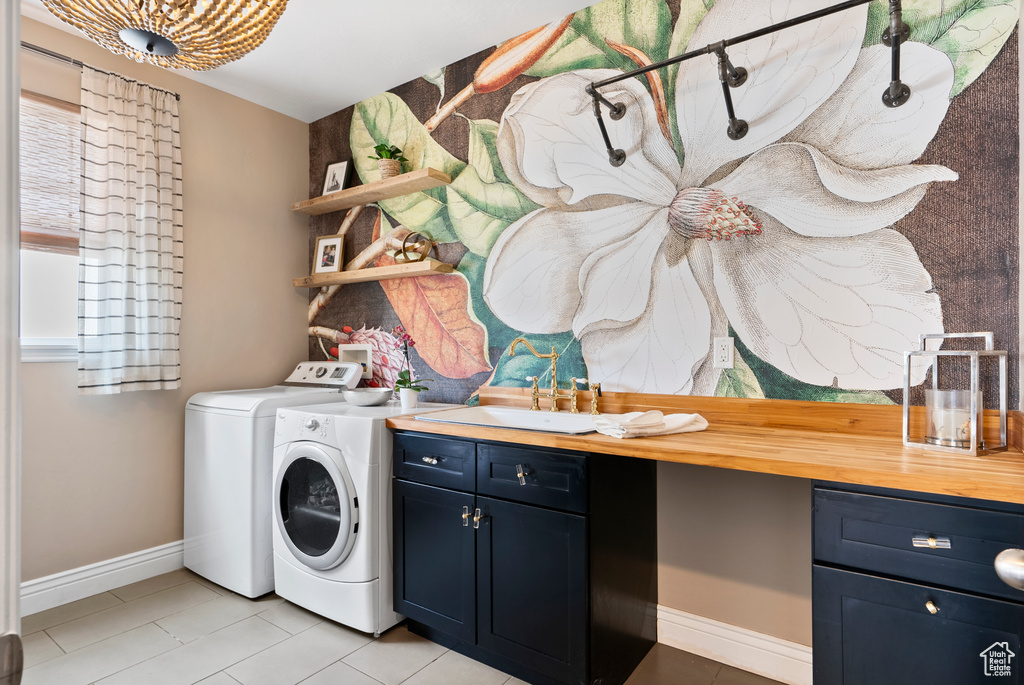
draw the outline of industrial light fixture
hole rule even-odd
[[[59,19],[75,27],[96,43],[117,54],[121,54],[140,62],[146,61],[162,67],[206,71],[238,59],[259,46],[269,35],[286,6],[286,0],[41,0],[47,9]]]
[[[601,88],[703,55],[716,55],[718,59],[718,70],[728,117],[727,136],[734,141],[744,137],[749,129],[747,122],[736,117],[730,89],[742,86],[747,80],[747,70],[743,67],[734,67],[726,53],[727,47],[865,4],[874,0],[846,0],[843,2],[716,43],[587,85],[584,91],[593,98],[594,113],[612,166],[621,166],[626,160],[625,151],[613,147],[601,113],[601,104],[607,107],[613,120],[621,119],[625,115],[626,107],[624,103],[613,103],[600,93]],[[912,91],[900,78],[900,45],[909,38],[910,28],[902,21],[902,0],[888,0],[890,21],[882,36],[882,43],[891,49],[891,81],[880,96],[886,107],[894,108],[906,104]]]

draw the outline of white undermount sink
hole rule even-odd
[[[590,414],[573,414],[566,411],[552,412],[545,409],[537,411],[514,407],[487,405],[488,406],[465,407],[415,415],[416,420],[499,428],[504,428],[570,434],[582,434],[596,432],[596,427]]]

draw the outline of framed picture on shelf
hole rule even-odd
[[[349,161],[344,161],[328,164],[325,174],[322,195],[326,195],[344,189],[348,184],[351,167]]]
[[[343,246],[344,236],[336,235],[318,236],[313,259],[313,267],[312,274],[334,273],[342,270],[343,260]]]

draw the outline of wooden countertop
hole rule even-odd
[[[417,421],[411,417],[390,418],[386,424],[393,429],[626,456],[731,469],[1024,504],[1024,456],[1021,449],[1021,413],[1009,413],[1009,450],[974,457],[902,446],[902,407],[808,402],[608,393],[598,402],[602,412],[617,413],[656,408],[668,413],[700,413],[711,423],[704,432],[626,439],[619,439],[594,433],[578,436]],[[481,404],[530,405],[526,388],[486,388],[481,391]],[[985,412],[986,436],[994,427],[998,437],[998,413]],[[913,413],[911,436],[922,418],[920,410]],[[589,410],[589,393],[580,393],[586,400],[580,410]]]

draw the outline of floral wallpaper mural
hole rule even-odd
[[[455,273],[347,286],[314,293],[310,308],[311,358],[320,358],[339,342],[373,343],[378,370],[372,382],[390,386],[403,361],[391,329],[400,324],[416,339],[413,374],[438,379],[424,400],[464,402],[482,385],[524,386],[530,374],[549,384],[545,360],[507,353],[512,339],[523,335],[539,349],[557,349],[561,376],[589,377],[611,391],[881,403],[900,402],[904,350],[917,349],[919,334],[990,329],[1016,359],[1018,266],[1017,1],[907,0],[902,5],[911,36],[901,49],[901,78],[913,91],[903,107],[889,109],[880,98],[890,79],[890,50],[880,42],[888,21],[888,2],[873,2],[728,48],[731,62],[748,70],[747,82],[731,91],[737,116],[749,122],[748,134],[731,140],[715,55],[703,56],[601,89],[610,101],[627,105],[623,119],[604,118],[613,146],[626,152],[624,165],[609,165],[587,84],[822,8],[821,0],[672,0],[608,0],[311,124],[311,196],[318,195],[327,164],[350,158],[362,183],[379,180],[372,149],[382,141],[402,148],[407,170],[432,167],[450,174],[452,184],[311,220],[311,237],[344,232],[348,267],[394,264],[393,251],[411,231],[428,235]],[[725,335],[737,339],[734,369],[712,368],[711,341]],[[914,368],[912,384],[922,384],[930,369]]]

